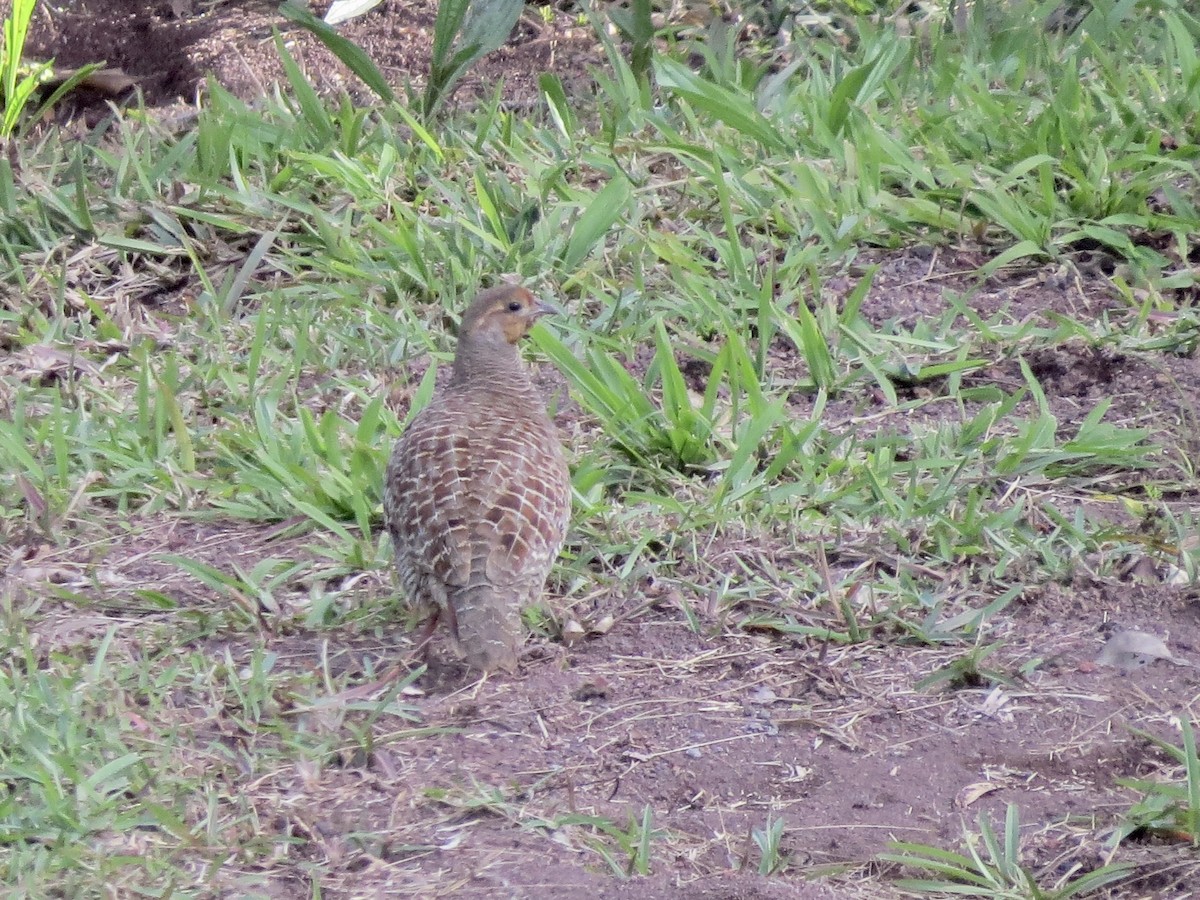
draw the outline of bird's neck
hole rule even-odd
[[[470,385],[482,388],[492,387],[510,393],[519,390],[524,393],[532,388],[528,373],[520,357],[517,347],[504,341],[490,341],[471,338],[460,338],[453,366],[451,385]]]

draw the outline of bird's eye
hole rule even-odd
[[[515,313],[521,311],[523,307],[522,303],[518,300],[513,300],[508,303],[507,307],[508,311]]]

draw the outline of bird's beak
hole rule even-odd
[[[532,317],[535,321],[543,316],[552,315],[560,316],[564,314],[563,310],[556,305],[547,301],[540,299],[535,299],[535,303]]]

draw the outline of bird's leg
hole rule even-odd
[[[427,661],[431,640],[441,619],[442,609],[439,605],[429,617],[426,623],[419,633],[418,639],[414,648],[411,652],[410,657],[415,658],[419,655],[422,661]]]
[[[452,634],[457,642],[459,639],[459,628],[457,618],[457,613],[452,603],[447,605],[443,608],[439,609],[439,612],[444,611],[447,617]]]

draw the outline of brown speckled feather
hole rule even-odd
[[[514,343],[546,309],[522,288],[509,286],[481,293],[464,318],[452,380],[411,422],[395,447],[387,470],[385,505],[402,585],[412,601],[447,616],[469,665],[487,671],[498,668],[514,671],[524,633],[519,610],[540,597],[547,576],[563,542],[569,518],[570,480],[556,429],[547,417],[542,400],[520,360]]]

